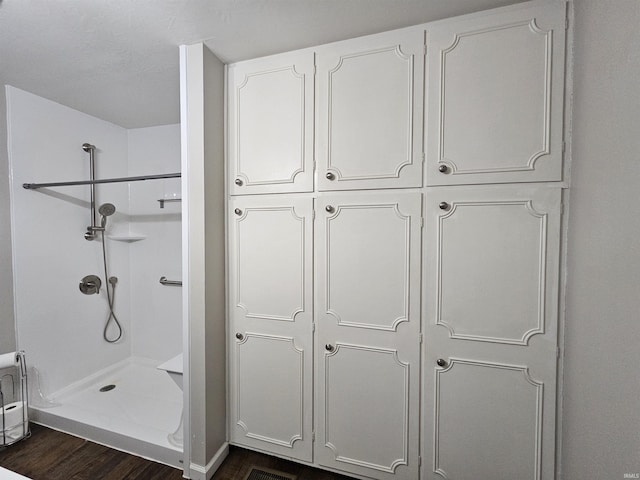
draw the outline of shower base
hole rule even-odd
[[[45,408],[37,406],[30,407],[30,421],[99,443],[119,450],[182,469],[183,450],[169,443],[167,436],[175,431],[180,421],[183,401],[182,392],[166,373],[155,368],[161,362],[138,358],[130,358],[75,383],[56,393],[51,400],[57,405]]]

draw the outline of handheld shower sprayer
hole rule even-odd
[[[107,219],[105,218],[112,215],[115,213],[116,209],[114,205],[110,203],[104,203],[99,207],[98,212],[101,216],[100,226],[94,224],[87,227],[87,231],[85,234],[85,239],[90,240],[94,240],[97,232],[104,232],[105,230]]]
[[[115,213],[116,209],[114,205],[110,203],[104,203],[99,207],[98,212],[102,217],[101,220],[101,228],[104,230],[107,221],[107,217],[112,215]]]
[[[100,206],[98,211],[101,215],[105,217],[113,215],[115,213],[116,209],[114,205],[110,203],[105,203]]]

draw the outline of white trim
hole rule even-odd
[[[188,119],[188,110],[187,105],[188,97],[187,46],[181,44],[179,48],[180,58],[180,102],[181,146],[181,169],[182,175],[181,179],[182,203],[182,275],[183,279],[182,300],[183,342],[183,434],[184,442],[183,446],[184,472],[185,479],[189,476],[188,466],[191,460],[191,447],[190,440],[191,436],[190,393],[190,333],[189,316],[190,312],[189,297],[189,226],[190,222],[189,211],[189,195],[188,182],[189,178]]]
[[[197,464],[192,463],[189,467],[190,473],[190,478],[193,480],[210,480],[218,469],[229,453],[229,443],[225,442],[207,464],[205,467]]]

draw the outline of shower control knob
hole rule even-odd
[[[327,172],[325,176],[328,180],[334,180],[335,178],[335,174],[331,172]]]
[[[443,368],[447,366],[447,361],[441,358],[440,358],[438,359],[437,359],[436,363],[439,367],[443,367]]]
[[[450,207],[450,205],[446,202],[440,202],[439,207],[442,210],[448,210]]]
[[[234,183],[238,186],[242,186],[243,185],[243,181],[239,178],[237,178]]]
[[[330,352],[334,351],[335,349],[335,347],[334,346],[330,344],[326,344],[325,347],[326,350]]]
[[[242,214],[242,210],[240,208],[236,208],[234,211],[235,214],[239,216]]]
[[[235,336],[238,340],[242,340],[244,339],[244,335],[241,333],[236,333]]]
[[[79,289],[83,294],[88,295],[95,294],[99,294],[100,289],[102,284],[101,280],[98,276],[94,275],[88,275],[83,277],[79,285]]]
[[[333,206],[329,205],[328,204],[325,208],[325,209],[328,213],[332,213],[336,210],[335,209]]]
[[[438,171],[441,173],[448,173],[449,169],[446,164],[440,164],[438,167]]]

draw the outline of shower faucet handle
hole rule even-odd
[[[79,289],[84,295],[98,294],[101,287],[101,280],[98,276],[94,275],[88,275],[83,277],[79,285]]]

